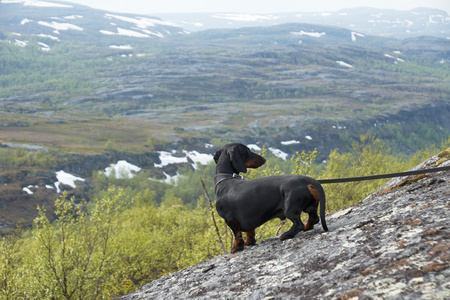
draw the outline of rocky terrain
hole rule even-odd
[[[254,246],[234,255],[225,254],[161,278],[142,287],[134,293],[120,298],[124,300],[145,299],[415,299],[450,299],[450,231],[449,227],[450,209],[450,171],[423,176],[404,178],[395,178],[359,204],[328,215],[327,221],[330,231],[325,233],[318,225],[314,231],[299,234],[294,239],[281,242],[275,237],[261,242]],[[418,165],[418,169],[449,165],[450,149]]]

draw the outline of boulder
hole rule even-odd
[[[146,284],[133,293],[119,298],[124,300],[143,299],[369,299],[450,299],[450,293],[450,201],[450,171],[412,177],[392,179],[384,186],[358,204],[327,215],[329,232],[324,232],[320,226],[309,232],[300,233],[293,239],[281,242],[275,236],[235,254],[224,254]],[[443,161],[442,157],[435,156],[416,168],[423,168],[450,165],[450,161]]]

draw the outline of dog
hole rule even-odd
[[[280,240],[291,239],[299,232],[313,229],[314,224],[319,223],[319,217],[317,213],[317,209],[320,202],[320,218],[323,229],[328,231],[325,219],[325,193],[319,182],[310,177],[297,175],[284,175],[264,177],[252,180],[244,180],[240,173],[246,173],[248,168],[258,168],[266,162],[265,158],[253,152],[247,146],[237,143],[232,143],[224,146],[215,152],[214,159],[216,166],[216,173],[214,177],[215,185],[216,207],[218,213],[232,230],[235,238],[231,253],[244,250],[244,246],[248,246],[256,244],[255,229],[271,219],[276,218],[292,220],[293,225],[289,230],[281,234]],[[305,226],[301,221],[299,216],[302,211],[308,213],[309,217]],[[246,238],[243,242],[242,232],[246,232]]]

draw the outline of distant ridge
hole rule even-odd
[[[345,9],[337,11],[325,12],[299,12],[283,13],[261,14],[210,14],[206,13],[190,14],[158,14],[162,19],[176,23],[188,30],[194,32],[208,29],[231,28],[262,26],[271,26],[286,23],[306,23],[340,27],[370,35],[399,38],[399,39],[415,37],[426,35],[443,38],[450,38],[450,16],[446,11],[437,9],[425,8],[423,7],[405,11],[388,9],[382,9],[363,7],[361,8]]]

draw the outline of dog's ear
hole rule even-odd
[[[244,161],[242,154],[239,148],[240,147],[230,147],[227,152],[235,170],[239,171],[237,172],[247,173],[247,168]]]
[[[216,152],[213,158],[214,158],[215,163],[217,164],[218,162],[218,160],[223,151],[223,147],[218,150]]]

